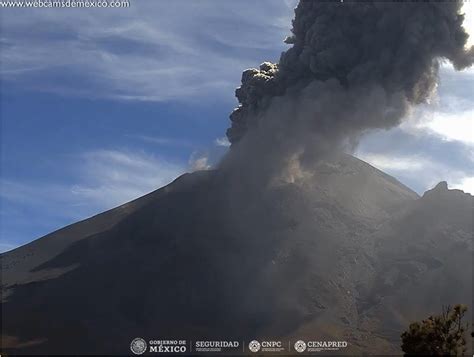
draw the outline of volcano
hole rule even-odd
[[[248,341],[261,338],[289,340],[308,339],[348,341],[348,346],[339,353],[400,354],[400,335],[410,322],[440,311],[443,304],[465,303],[472,309],[473,197],[459,190],[449,190],[446,183],[441,183],[421,197],[389,175],[352,156],[345,155],[329,160],[322,160],[305,176],[269,184],[252,193],[252,199],[237,203],[229,192],[244,189],[236,183],[231,188],[225,173],[218,170],[201,171],[183,175],[167,186],[124,205],[59,230],[19,248],[1,255],[2,273],[2,350],[14,354],[128,354],[130,341],[139,335],[145,339],[228,340]]]

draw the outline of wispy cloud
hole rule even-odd
[[[446,95],[442,98],[443,102],[421,107],[412,114],[400,127],[404,131],[418,135],[423,135],[426,133],[438,136],[439,139],[445,141],[457,141],[474,148],[474,101],[470,101],[459,97]]]
[[[415,156],[399,157],[392,157],[384,155],[378,154],[368,153],[370,154],[359,154],[359,158],[363,160],[368,162],[381,170],[394,171],[407,171],[415,173],[417,171],[425,169],[430,162],[423,158]]]
[[[142,152],[133,152],[110,150],[100,150],[83,154],[84,163],[81,172],[83,183],[76,184],[71,187],[71,195],[77,198],[77,202],[85,202],[89,205],[91,200],[99,207],[105,209],[124,203],[158,188],[172,181],[186,170],[185,165],[170,162],[158,157]]]
[[[18,244],[10,243],[4,243],[0,242],[0,253],[6,252],[16,248],[17,246],[18,248]]]
[[[425,191],[433,187],[441,181],[447,181],[452,188],[457,188],[469,193],[474,194],[474,177],[468,172],[468,167],[465,170],[454,167],[448,163],[438,160],[432,160],[422,155],[410,154],[403,156],[398,156],[388,153],[383,154],[376,153],[359,152],[355,155],[377,168],[397,178],[408,186],[414,189],[421,194]]]
[[[200,98],[232,98],[233,88],[238,84],[241,68],[257,65],[269,56],[276,58],[284,47],[282,40],[288,33],[292,18],[291,2],[274,2],[274,0],[226,2],[203,0],[198,2],[168,1],[133,1],[131,8],[113,9],[83,9],[76,11],[60,9],[5,9],[0,13],[1,33],[0,44],[1,74],[3,79],[20,87],[61,94],[129,100],[161,101],[176,100],[196,100]]]
[[[127,135],[130,137],[138,139],[144,142],[158,145],[163,146],[180,147],[184,147],[191,148],[195,146],[190,142],[190,141],[182,139],[170,138],[162,137],[158,137],[143,135]]]
[[[467,144],[474,145],[474,109],[460,113],[450,113],[442,114],[438,113],[434,114],[432,118],[423,123],[420,127],[431,130],[446,140],[454,140],[463,142]]]
[[[160,157],[146,153],[127,150],[96,150],[80,155],[74,161],[79,163],[74,176],[62,178],[57,182],[34,180],[16,180],[4,178],[0,179],[0,198],[2,202],[0,233],[0,249],[12,247],[20,243],[25,242],[76,221],[86,218],[134,199],[161,187],[169,183],[188,169],[187,163],[171,162]]]

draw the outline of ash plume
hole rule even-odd
[[[366,130],[397,126],[413,105],[427,102],[437,87],[439,63],[449,60],[458,71],[467,67],[474,62],[474,48],[465,49],[468,35],[462,25],[464,18],[460,11],[462,3],[453,1],[399,2],[355,1],[348,2],[301,0],[295,10],[292,33],[285,41],[293,46],[282,54],[278,64],[265,62],[257,69],[249,69],[243,72],[241,85],[235,92],[240,105],[230,114],[231,124],[226,134],[232,144],[230,152],[222,163],[222,167],[237,166],[239,171],[261,172],[269,176],[281,171],[285,167],[300,167],[323,155],[354,146],[358,137]]]

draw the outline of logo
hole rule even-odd
[[[307,341],[307,351],[310,352],[334,351],[338,351],[339,350],[347,347],[348,345],[347,341]]]
[[[197,352],[234,352],[240,350],[239,345],[240,347],[240,341],[228,341],[222,340],[220,341],[195,341],[194,346],[194,351]]]
[[[294,346],[295,350],[300,353],[304,352],[306,349],[306,343],[304,341],[300,340],[294,344]]]
[[[254,352],[258,352],[260,350],[261,346],[261,345],[258,341],[254,340],[249,343],[249,347],[250,351]]]
[[[133,353],[137,355],[141,355],[142,354],[146,351],[147,345],[144,339],[140,338],[137,338],[133,339],[130,345],[130,348]]]
[[[187,350],[187,340],[160,340],[154,339],[156,340],[150,340],[149,343],[150,347],[149,352],[152,353],[185,353]]]

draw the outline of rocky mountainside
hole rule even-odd
[[[60,230],[1,256],[2,272],[2,345],[9,353],[36,353],[127,354],[131,339],[138,336],[148,339],[162,338],[247,340],[262,337],[289,339],[345,339],[349,345],[342,353],[401,354],[399,336],[411,321],[440,311],[442,304],[466,303],[472,309],[473,197],[458,190],[449,190],[443,182],[421,197],[388,175],[351,156],[318,164],[312,173],[296,180],[262,187],[245,200],[239,200],[231,193],[245,188],[230,185],[221,171],[206,171],[183,175],[171,184],[137,200]]]

